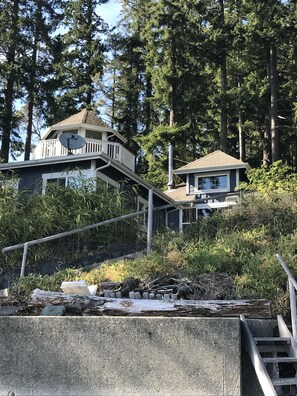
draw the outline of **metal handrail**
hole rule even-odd
[[[2,253],[10,251],[17,250],[23,248],[23,253],[20,277],[24,276],[28,247],[61,238],[75,234],[105,225],[114,223],[118,221],[125,220],[145,214],[149,210],[140,211],[120,216],[116,218],[110,219],[97,223],[72,230],[41,238],[10,246],[2,249]]]
[[[292,274],[284,262],[282,258],[279,254],[275,254],[282,267],[286,273],[288,277],[289,290],[290,304],[291,320],[293,337],[296,342],[297,340],[297,326],[296,321],[297,317],[296,316],[297,312],[296,307],[296,297],[297,283]]]
[[[207,198],[201,199],[196,199],[189,201],[181,201],[153,208],[153,190],[149,189],[149,206],[147,210],[139,211],[128,214],[122,216],[86,226],[78,228],[68,231],[37,239],[6,247],[2,249],[2,254],[10,251],[17,250],[23,248],[22,264],[21,265],[20,277],[24,276],[26,262],[28,250],[29,247],[35,245],[47,242],[58,239],[85,231],[105,225],[114,223],[118,221],[125,220],[142,215],[148,212],[147,239],[147,254],[151,253],[152,237],[152,213],[156,211],[173,208],[179,208],[185,204],[195,204],[203,202],[208,199],[213,199],[222,195],[221,194]],[[225,195],[230,195],[231,193]]]

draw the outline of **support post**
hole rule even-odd
[[[183,231],[183,209],[179,209],[179,232],[182,233]]]
[[[25,267],[26,263],[28,247],[28,243],[27,241],[24,245],[24,247],[22,261],[20,276],[20,278],[24,276]]]
[[[148,203],[148,214],[147,233],[147,254],[148,256],[151,252],[152,245],[152,241],[153,221],[153,190],[151,189],[149,190]]]
[[[168,157],[168,190],[172,190],[174,186],[173,179],[173,147],[171,143],[169,144]]]

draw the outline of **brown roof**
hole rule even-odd
[[[248,164],[241,161],[225,153],[220,150],[218,150],[205,156],[179,168],[176,170],[179,174],[179,171],[185,171],[197,169],[198,170],[206,168],[228,167],[229,166],[235,167],[238,165],[239,168],[248,167]]]
[[[165,191],[164,194],[165,194],[172,199],[177,202],[184,201],[193,201],[194,198],[195,200],[195,196],[192,195],[192,196],[186,194],[186,184],[183,183],[174,187],[174,189]]]
[[[99,118],[95,112],[90,110],[85,109],[80,112],[71,116],[64,120],[54,125],[55,126],[67,125],[72,124],[79,124],[81,123],[86,124],[103,127],[107,127],[107,125]]]

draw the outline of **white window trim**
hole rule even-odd
[[[211,173],[195,174],[195,192],[196,194],[207,193],[226,192],[229,192],[230,190],[230,172],[225,171],[227,172]],[[211,177],[214,176],[227,176],[227,188],[209,189],[202,190],[198,190],[198,179],[204,177]]]
[[[48,180],[55,179],[65,179],[65,186],[69,185],[68,184],[68,179],[71,178],[76,177],[76,178],[80,177],[80,176],[85,178],[88,179],[91,177],[91,171],[89,170],[73,170],[75,171],[71,171],[55,172],[42,174],[42,181],[43,179],[42,187],[42,191],[43,195],[45,193]]]
[[[107,188],[109,184],[110,185],[118,189],[120,189],[120,183],[117,182],[111,178],[107,176],[99,171],[97,171],[97,173],[96,177],[99,178],[107,183]]]

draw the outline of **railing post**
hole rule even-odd
[[[147,234],[147,254],[148,256],[151,252],[152,244],[152,239],[153,221],[153,190],[151,189],[149,190],[148,203],[148,215]]]
[[[24,245],[22,261],[20,276],[20,278],[24,276],[26,262],[27,256],[28,247],[28,243],[27,241]]]
[[[291,316],[292,330],[294,340],[297,341],[297,334],[296,315],[296,292],[294,287],[290,279],[288,280],[289,284],[290,303],[291,312]]]

